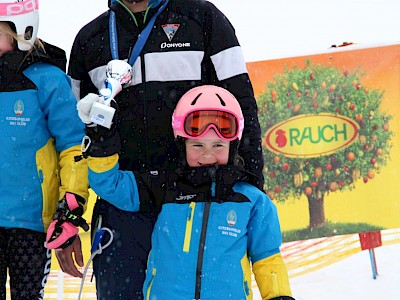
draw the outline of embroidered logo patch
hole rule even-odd
[[[226,220],[229,226],[234,226],[236,224],[237,220],[237,215],[235,211],[234,210],[230,210],[232,211],[229,211],[226,217]]]
[[[15,104],[14,105],[14,112],[16,115],[17,116],[21,116],[23,114],[24,110],[24,104],[22,100],[17,100]]]
[[[22,100],[18,100],[14,103],[13,107],[14,115],[12,116],[7,116],[5,117],[6,121],[9,121],[9,125],[12,126],[27,126],[30,121],[30,117],[22,117],[25,111],[25,105],[23,101]]]
[[[179,24],[164,24],[166,25],[162,25],[162,27],[169,41],[171,42],[177,31],[180,26]]]

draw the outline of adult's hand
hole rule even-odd
[[[71,245],[64,249],[57,250],[55,251],[57,259],[62,271],[72,276],[82,278],[83,274],[78,270],[77,266],[82,267],[84,266],[82,251],[81,241],[78,235]]]

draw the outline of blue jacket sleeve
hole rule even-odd
[[[96,158],[98,157],[88,157],[89,175],[89,180],[90,186],[98,196],[122,210],[134,212],[139,211],[140,207],[139,195],[137,183],[134,174],[130,171],[123,171],[119,170],[118,155],[116,154],[109,157]]]
[[[48,128],[52,137],[54,138],[57,151],[61,152],[69,148],[80,144],[84,134],[84,125],[79,118],[76,108],[77,101],[72,91],[70,79],[66,74],[57,67],[44,63],[36,63],[24,71],[30,79],[34,81],[38,88],[40,105],[44,115],[48,121]]]
[[[281,252],[280,251],[280,247],[282,243],[282,239],[280,225],[276,208],[272,201],[268,197],[267,195],[260,191],[251,187],[251,191],[252,195],[249,196],[254,205],[248,225],[248,245],[249,255],[253,263]]]
[[[281,231],[276,207],[269,198],[268,196],[252,187],[246,190],[250,191],[246,194],[254,205],[250,217],[248,228],[248,252],[252,262],[252,268],[262,299],[293,299],[290,286],[288,272],[282,256],[280,252],[280,247],[282,243]]]
[[[72,92],[70,79],[62,70],[55,66],[47,63],[39,62],[31,65],[24,71],[24,75],[28,77],[37,87],[37,97],[41,111],[36,113],[42,114],[40,120],[44,120],[46,129],[42,131],[42,135],[49,135],[54,141],[54,145],[59,155],[58,159],[60,179],[59,198],[61,200],[66,192],[70,192],[75,193],[87,199],[89,195],[88,188],[88,182],[87,165],[85,160],[76,160],[75,158],[81,156],[80,144],[84,135],[84,125],[79,118],[76,108],[76,99]]]

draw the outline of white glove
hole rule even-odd
[[[90,112],[94,103],[99,102],[100,104],[104,104],[104,97],[97,95],[99,94],[90,93],[89,94],[85,96],[85,97],[78,101],[77,106],[78,114],[83,123],[87,124],[91,124],[92,122],[90,118]]]

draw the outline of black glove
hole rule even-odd
[[[120,137],[116,129],[117,118],[119,109],[116,101],[112,100],[111,99],[110,106],[114,108],[115,112],[113,117],[112,124],[110,129],[93,123],[86,125],[85,131],[86,135],[84,138],[82,148],[83,155],[86,159],[87,156],[98,157],[104,157],[113,155],[120,152],[121,146]]]
[[[269,300],[295,300],[295,299],[289,296],[280,296],[278,297],[272,298]]]
[[[78,227],[82,227],[85,231],[89,231],[89,226],[84,218],[82,218],[83,212],[83,207],[85,203],[85,199],[75,194],[67,192],[62,200],[59,201],[56,212],[53,217],[53,221],[48,228],[46,239],[46,247],[50,249],[64,249],[73,243],[78,233]]]

